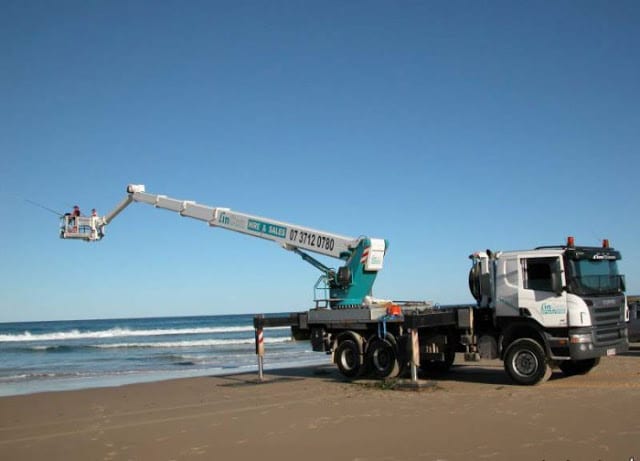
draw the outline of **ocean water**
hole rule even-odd
[[[213,316],[36,322],[0,323],[0,396],[23,394],[38,392],[108,386],[194,376],[217,375],[257,370],[252,315]],[[289,327],[265,328],[265,369],[328,363],[327,355],[312,352],[309,342],[293,341]]]

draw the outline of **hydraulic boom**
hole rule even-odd
[[[127,196],[109,213],[102,217],[64,216],[60,232],[61,238],[82,240],[92,242],[100,241],[104,236],[105,227],[132,202],[139,202],[178,213],[182,216],[204,221],[213,227],[217,227],[276,242],[285,249],[293,251],[322,272],[320,279],[316,285],[316,303],[324,302],[326,307],[346,307],[361,306],[371,294],[371,289],[378,271],[382,269],[387,244],[386,240],[363,237],[353,238],[235,211],[228,208],[214,207],[199,204],[193,201],[181,200],[161,195],[146,193],[144,185],[128,185]],[[334,271],[305,252],[309,251],[345,261],[345,265]]]

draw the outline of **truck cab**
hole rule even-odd
[[[470,275],[470,288],[480,308],[491,309],[497,349],[504,358],[512,342],[519,338],[530,337],[545,350],[545,361],[568,372],[587,371],[598,363],[599,357],[618,354],[628,349],[627,332],[628,313],[624,293],[624,277],[618,273],[617,261],[621,258],[620,253],[609,246],[608,241],[604,241],[602,247],[576,247],[573,238],[569,238],[566,246],[540,247],[533,250],[502,252],[480,252],[472,255],[473,265]]]

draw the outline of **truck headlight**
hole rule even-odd
[[[581,344],[590,343],[592,342],[592,338],[591,334],[575,334],[570,336],[570,342],[573,344]]]

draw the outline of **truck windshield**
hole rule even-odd
[[[580,295],[615,294],[624,291],[624,283],[623,276],[619,275],[616,260],[588,259],[578,259],[576,260],[569,260],[567,275],[568,290],[573,293]]]

